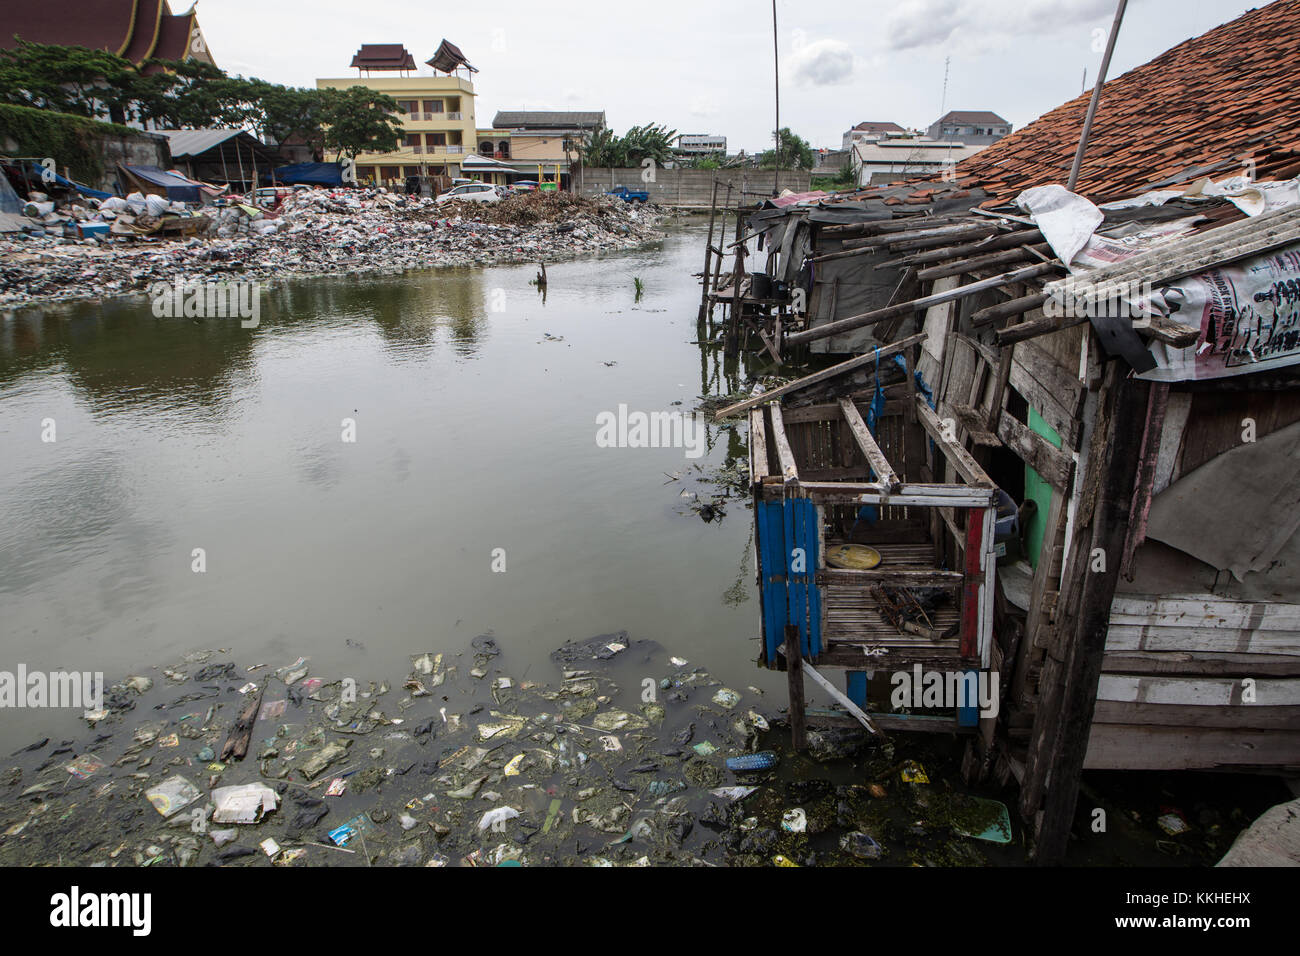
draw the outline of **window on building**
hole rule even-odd
[[[447,137],[445,133],[440,132],[427,134],[428,140],[428,144],[431,148],[445,146],[447,143]]]
[[[415,100],[397,100],[399,109],[409,116],[419,112],[419,102]]]
[[[407,134],[405,137],[405,145],[409,148],[417,148],[423,146],[421,134]]]
[[[510,158],[510,145],[509,141],[500,141],[498,145],[498,152],[500,157],[504,159]]]
[[[380,178],[384,180],[395,180],[401,178],[402,170],[400,166],[379,166],[379,172]]]
[[[490,141],[486,141],[479,144],[479,154],[486,156],[493,156],[493,145]]]

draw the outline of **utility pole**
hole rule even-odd
[[[780,179],[781,159],[780,151],[781,145],[781,134],[779,100],[779,51],[776,0],[772,0],[774,52],[774,81],[776,134],[775,167],[773,195],[774,198],[779,195],[780,189],[779,183]]]
[[[1085,119],[1066,189],[1074,191],[1080,173],[1082,161],[1100,99],[1102,88],[1105,82],[1113,51],[1126,9],[1127,0],[1119,0],[1115,16]]]

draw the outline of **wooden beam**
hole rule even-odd
[[[869,570],[857,570],[829,568],[817,571],[815,576],[817,584],[862,587],[873,585],[884,585],[898,587],[952,587],[961,585],[965,577],[963,573],[954,571],[910,570],[895,570],[885,567]]]
[[[1034,432],[1012,416],[1009,412],[1003,411],[998,423],[998,434],[1002,441],[1056,490],[1068,495],[1074,467],[1073,457],[1052,445],[1042,436]]]
[[[847,398],[840,398],[839,403],[840,407],[859,448],[870,465],[877,481],[887,490],[892,490],[899,484],[899,480],[888,460],[874,438],[856,406]]]
[[[889,306],[839,320],[799,333],[788,335],[786,339],[786,347],[829,337],[880,322],[898,315],[905,315],[964,298],[977,293],[1012,283],[1045,275],[1058,270],[1060,266],[1054,263],[1038,263],[910,301]]]
[[[781,469],[783,481],[787,483],[798,481],[798,472],[792,449],[785,430],[779,403],[775,403],[769,406],[772,423],[772,435]]]
[[[1039,699],[1039,710],[1055,709],[1056,738],[1049,750],[1045,779],[1048,783],[1035,850],[1037,865],[1059,865],[1065,856],[1077,801],[1079,784],[1088,748],[1111,606],[1118,580],[1138,461],[1150,383],[1111,375],[1112,411],[1108,418],[1107,454],[1090,457],[1089,470],[1099,469],[1101,482],[1090,535],[1077,533],[1072,544],[1073,555],[1069,565],[1083,580],[1072,583],[1065,607],[1059,617],[1071,634],[1065,648],[1064,683],[1046,689]],[[1104,570],[1099,570],[1094,557],[1099,552],[1105,556]]]
[[[751,482],[760,483],[768,474],[768,456],[766,438],[766,431],[763,412],[761,408],[751,409],[749,416],[750,424]]]
[[[946,436],[942,424],[923,396],[918,395],[915,405],[922,425],[965,481],[974,486],[982,488],[992,488],[996,486],[962,444]]]
[[[881,731],[877,728],[868,715],[811,665],[805,662],[803,666],[807,672],[834,700],[848,711],[866,729],[874,735],[882,735]]]
[[[720,410],[715,413],[715,420],[721,420],[790,393],[848,372],[901,352],[927,338],[923,332],[848,360]]]

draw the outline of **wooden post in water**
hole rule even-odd
[[[719,225],[719,238],[726,235],[726,217],[730,208],[730,198],[732,190],[732,184],[728,182],[726,196]],[[714,270],[711,293],[719,288],[721,267],[723,259],[720,250],[714,261]],[[712,320],[714,303],[711,299],[708,306],[709,330],[709,336],[712,341],[714,329]]]
[[[793,749],[797,751],[807,750],[806,725],[806,711],[799,630],[797,626],[787,625],[785,629],[784,653],[786,661],[789,697],[789,714]]]
[[[703,270],[701,276],[702,292],[697,324],[703,324],[708,306],[708,299],[710,291],[709,284],[716,212],[716,203],[718,188],[716,176],[713,180],[708,236],[706,243],[706,253]]]

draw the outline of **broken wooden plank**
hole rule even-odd
[[[970,454],[965,447],[946,434],[942,423],[923,397],[918,395],[916,402],[916,408],[922,425],[965,481],[974,486],[982,488],[992,488],[996,486]]]
[[[799,333],[787,336],[786,345],[792,346],[828,337],[877,323],[892,317],[922,311],[931,307],[958,300],[977,293],[1012,283],[1045,275],[1058,270],[1060,266],[1053,263],[1038,263],[910,301],[889,306],[839,320]]]
[[[772,423],[772,435],[784,483],[794,482],[798,480],[798,472],[792,449],[784,426],[779,403],[774,403],[769,407]]]
[[[827,380],[901,352],[927,338],[923,332],[876,349],[755,396],[715,412],[715,420],[721,420],[813,384]]]
[[[1063,494],[1069,494],[1074,466],[1073,456],[1055,447],[1042,436],[1034,432],[1004,410],[998,422],[998,437],[1054,489]]]
[[[761,482],[764,477],[768,475],[768,457],[765,426],[762,408],[755,408],[750,411],[750,432],[751,482]]]
[[[804,661],[802,665],[804,671],[810,676],[841,706],[845,708],[867,730],[874,735],[880,735],[881,731],[875,726],[870,717],[810,664]]]
[[[857,408],[848,398],[840,398],[839,404],[856,442],[870,466],[878,482],[888,490],[892,490],[899,484],[899,480],[888,460],[875,440]]]

